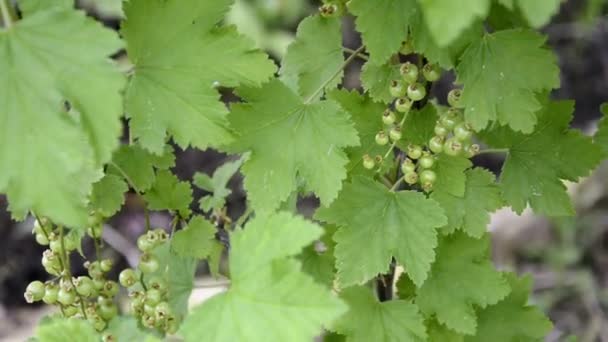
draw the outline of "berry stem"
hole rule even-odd
[[[504,153],[508,154],[509,153],[509,149],[505,148],[500,148],[498,149],[484,149],[477,153],[477,155],[486,154],[491,154]]]
[[[59,225],[61,247],[62,251],[62,255],[64,260],[64,271],[71,284],[76,295],[78,296],[83,316],[85,319],[89,319],[87,317],[84,301],[80,293],[76,290],[76,286],[73,278],[71,272],[71,268],[67,252],[65,248],[64,235],[64,229],[63,225]]]
[[[389,190],[391,192],[395,192],[404,181],[404,177],[399,177],[395,183],[392,186]]]
[[[6,29],[10,29],[13,25],[13,23],[6,0],[0,0],[0,9],[2,13],[2,21]]]
[[[324,90],[326,86],[334,80],[358,55],[363,51],[365,47],[361,46],[350,55],[332,76],[327,79],[319,88],[304,101],[304,104],[310,104],[316,97],[320,93]]]
[[[148,206],[144,206],[144,210],[145,224],[145,230],[146,232],[150,231],[150,218],[149,211],[147,207]]]
[[[357,51],[346,47],[343,47],[343,51],[352,55],[355,54],[355,55],[363,60],[368,61],[369,59],[369,57],[365,54],[361,52],[356,53],[358,52]]]
[[[385,160],[390,154],[394,149],[396,147],[397,141],[394,141],[391,145],[388,150],[383,157],[383,160]],[[404,113],[403,117],[398,126],[401,127],[402,127],[408,115],[408,113]]]

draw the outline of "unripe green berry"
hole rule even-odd
[[[427,169],[428,170],[423,170],[420,174],[420,183],[422,184],[431,183],[431,184],[435,182],[437,178],[437,176],[435,172]]]
[[[382,118],[382,120],[384,124],[389,126],[395,123],[396,120],[396,116],[394,112],[389,109],[388,109],[384,111]]]
[[[96,223],[92,225],[87,229],[87,233],[90,237],[94,238],[98,238],[102,236],[103,228],[102,224]]]
[[[100,262],[98,261],[94,261],[96,262],[89,263],[87,266],[88,272],[90,276],[94,279],[98,279],[102,277],[103,277],[104,273],[101,268]]]
[[[159,303],[158,303],[155,308],[155,316],[156,320],[161,321],[163,321],[167,319],[167,317],[171,315],[171,309],[168,303],[164,301]]]
[[[434,136],[429,142],[429,148],[433,153],[438,154],[442,152],[443,152],[445,138],[441,136]]]
[[[44,230],[41,225],[47,225],[45,224],[49,222],[42,222],[42,224],[38,220],[34,220],[32,231],[33,234],[44,234]],[[40,220],[45,221],[47,221],[43,218]]]
[[[414,83],[407,87],[407,94],[410,99],[414,101],[419,101],[423,99],[426,95],[426,91],[425,87],[421,84],[417,83]]]
[[[454,127],[454,136],[460,141],[469,141],[472,137],[473,133],[469,125],[466,124],[461,122]]]
[[[413,103],[411,99],[406,97],[401,97],[396,100],[395,104],[395,108],[398,112],[403,113],[408,113],[412,107]]]
[[[161,228],[157,228],[152,231],[153,234],[156,235],[156,239],[157,243],[162,243],[168,240],[168,236],[167,232],[163,229]]]
[[[102,331],[106,328],[106,324],[107,324],[102,317],[98,315],[93,315],[95,316],[90,316],[88,317],[88,321],[89,321],[97,332]]]
[[[405,174],[409,173],[414,172],[416,167],[414,163],[411,159],[408,158],[407,157],[401,165],[401,171]]]
[[[407,184],[412,185],[416,184],[418,181],[418,174],[415,172],[411,172],[404,175],[404,180]]]
[[[438,122],[435,126],[434,129],[434,133],[438,136],[446,137],[449,133],[449,130]]]
[[[102,271],[102,272],[106,273],[110,271],[112,269],[113,265],[113,261],[109,259],[105,259],[100,262],[100,267]]]
[[[434,82],[438,80],[441,76],[441,70],[437,65],[433,64],[426,64],[423,68],[423,75],[426,80],[430,82]]]
[[[450,130],[454,129],[457,124],[461,122],[462,122],[462,114],[460,110],[453,108],[451,108],[443,114],[440,118],[440,124],[449,130]]]
[[[71,317],[75,316],[80,310],[78,307],[69,305],[71,306],[65,306],[63,307],[63,311],[64,317],[68,318]]]
[[[151,329],[154,328],[156,323],[155,318],[153,315],[144,314],[142,317],[142,325],[147,328]]]
[[[63,305],[70,305],[74,303],[76,299],[76,295],[73,289],[68,290],[63,287],[59,289],[57,297],[57,301]]]
[[[461,105],[461,101],[462,91],[459,89],[452,89],[448,94],[447,100],[449,105],[456,108],[462,108]]]
[[[48,249],[43,252],[43,256],[41,262],[46,272],[52,275],[58,276],[61,272],[61,264],[58,255],[49,249]]]
[[[36,233],[35,235],[35,239],[37,243],[44,246],[49,245],[50,242],[49,241],[46,236],[42,233]]]
[[[96,291],[102,291],[104,287],[105,283],[105,280],[101,277],[99,278],[94,278],[92,279],[93,283],[93,287],[94,287]]]
[[[153,289],[148,289],[145,294],[145,303],[154,306],[159,303],[162,299],[162,294],[159,290]]]
[[[118,293],[119,289],[119,288],[118,284],[114,281],[109,280],[105,282],[103,287],[101,291],[102,294],[108,297],[113,297]]]
[[[150,242],[147,236],[147,234],[143,234],[137,239],[137,243],[138,249],[140,249],[143,253],[148,252],[154,248],[156,246],[151,242]]]
[[[152,231],[148,231],[145,235],[148,240],[153,246],[154,247],[158,246],[160,242],[159,237],[159,236],[156,232],[151,230]]]
[[[377,155],[374,157],[374,161],[377,165],[381,165],[383,162],[383,157],[381,155]]]
[[[115,336],[109,333],[104,333],[102,337],[102,342],[118,342]]]
[[[110,303],[112,304],[99,306],[97,311],[100,317],[104,319],[105,321],[109,321],[113,318],[118,314],[118,310],[116,305],[114,303]]]
[[[363,156],[363,167],[368,170],[374,169],[375,165],[374,159],[367,154]]]
[[[85,297],[87,297],[93,294],[96,290],[94,287],[93,281],[88,277],[84,276],[80,276],[74,280],[74,284],[76,287],[76,292],[81,295]]]
[[[402,44],[399,52],[403,55],[408,55],[414,52],[414,50],[412,44],[410,40],[405,40],[407,41],[402,42]]]
[[[146,253],[143,253],[140,259],[140,262],[138,266],[139,269],[142,273],[147,274],[156,272],[159,268],[159,263],[157,259],[154,255]]]
[[[431,168],[434,164],[435,160],[434,157],[429,154],[426,151],[420,159],[418,163],[422,169],[427,169]]]
[[[389,139],[385,132],[383,131],[381,131],[376,134],[375,139],[376,144],[383,146],[389,143]]]
[[[63,247],[60,239],[58,238],[56,239],[50,240],[49,244],[49,248],[55,253],[61,255],[63,252]]]
[[[338,7],[334,4],[323,4],[323,5],[319,7],[319,12],[322,17],[327,18],[335,17],[338,11]]]
[[[415,160],[419,159],[422,155],[422,149],[420,146],[416,145],[410,144],[407,149],[407,153],[408,157],[414,160]]]
[[[392,81],[390,86],[389,91],[392,97],[396,98],[403,97],[406,93],[406,87],[399,81],[394,80],[396,81]]]
[[[126,288],[128,288],[134,285],[138,282],[137,274],[136,274],[135,270],[128,268],[124,270],[119,274],[119,281],[122,286]]]
[[[443,150],[444,153],[451,156],[458,156],[462,152],[463,146],[462,142],[453,137],[452,137],[445,142]]]
[[[402,137],[401,127],[393,127],[389,132],[389,134],[390,140],[394,142],[400,140]]]
[[[157,277],[152,277],[147,283],[149,288],[158,290],[162,292],[166,291],[168,287],[167,282],[166,280],[160,277],[156,276]]]
[[[471,158],[477,155],[480,151],[480,146],[477,144],[472,144],[470,145],[465,147],[464,152],[464,153],[467,158]]]
[[[43,298],[42,299],[44,303],[51,305],[57,303],[57,298],[59,290],[58,286],[54,284],[48,282],[45,286],[45,293]]]
[[[413,83],[417,81],[419,73],[418,67],[416,65],[409,62],[405,62],[407,63],[403,63],[400,67],[400,73],[407,84]]]
[[[45,294],[45,284],[40,281],[34,281],[27,285],[24,295],[24,297],[27,303],[31,303],[42,300]]]

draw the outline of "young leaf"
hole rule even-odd
[[[302,264],[302,270],[314,278],[316,282],[327,285],[330,288],[332,288],[335,280],[335,255],[334,257],[335,242],[331,239],[337,228],[333,226],[326,226],[325,229],[324,234],[320,240],[320,244],[313,244],[304,248],[302,252],[298,257]]]
[[[355,286],[342,291],[340,296],[349,306],[349,311],[334,323],[332,329],[346,336],[347,341],[359,342],[378,341],[392,341],[396,342],[417,341],[426,341],[427,336],[423,318],[419,311],[417,306],[409,301],[401,300],[393,300],[385,302],[379,302],[374,296],[370,289],[362,286]]]
[[[122,177],[111,174],[106,174],[102,179],[94,184],[90,200],[90,207],[100,213],[105,217],[110,217],[120,210],[125,200],[124,193],[128,191],[128,186]]]
[[[217,230],[215,226],[200,216],[195,216],[190,221],[187,226],[175,233],[172,239],[172,247],[176,254],[185,257],[190,257],[200,259],[205,259],[211,254],[215,240],[215,235]]]
[[[531,30],[507,30],[485,35],[472,45],[465,51],[457,68],[458,82],[464,85],[462,103],[465,107],[465,117],[475,130],[482,130],[492,121],[497,121],[502,125],[508,125],[514,130],[531,134],[537,121],[535,113],[542,108],[536,97],[536,93],[558,87],[560,83],[556,57],[550,50],[543,48],[545,37]]]
[[[478,318],[478,328],[475,336],[467,336],[465,342],[471,342],[494,341],[498,342],[521,341],[541,341],[552,330],[552,324],[537,307],[528,304],[528,297],[531,290],[531,276],[520,278],[511,273],[507,273],[506,277],[512,289],[511,293],[506,298],[494,305],[478,310],[477,314]]]
[[[603,115],[603,117],[598,125],[598,129],[596,133],[594,138],[594,142],[600,146],[603,150],[605,156],[608,155],[608,103],[606,103],[601,106],[601,110]]]
[[[155,178],[155,168],[160,169],[167,169],[174,166],[175,157],[171,148],[167,146],[162,156],[153,155],[138,145],[123,145],[115,151],[112,157],[112,161],[107,168],[107,173],[119,176],[129,183],[138,192],[146,192],[152,185]]]
[[[469,159],[462,157],[455,157],[441,154],[436,158],[435,163],[434,170],[437,176],[437,180],[432,188],[437,189],[447,194],[458,197],[462,197],[465,195],[466,183],[466,170],[470,168],[473,165]]]
[[[239,230],[231,236],[231,255],[230,260],[231,286],[228,292],[215,296],[198,307],[187,317],[182,326],[181,333],[187,341],[309,341],[320,332],[322,324],[328,324],[346,311],[346,306],[324,286],[317,284],[307,275],[301,272],[299,263],[292,258],[306,246],[321,236],[323,230],[317,225],[286,213],[279,213],[264,217],[258,216],[248,223],[244,230]]]
[[[361,74],[361,82],[363,87],[372,99],[384,103],[388,103],[392,102],[393,98],[389,91],[391,82],[394,80],[399,80],[401,77],[398,64],[388,63],[379,65],[368,61],[363,66]]]
[[[366,174],[371,174],[375,171],[367,170],[362,165],[363,156],[367,154],[371,156],[379,155],[383,155],[387,152],[387,147],[378,145],[375,141],[375,134],[384,128],[381,118],[386,106],[380,103],[374,102],[370,97],[360,94],[356,91],[348,91],[343,89],[333,91],[328,94],[328,98],[338,103],[342,109],[350,114],[360,138],[360,146],[347,148],[346,151],[349,157],[350,161],[346,168],[349,175]],[[384,161],[384,165],[388,167],[392,163],[393,156],[389,154],[389,157]]]
[[[482,237],[485,232],[490,221],[490,213],[500,208],[503,204],[499,187],[495,183],[495,176],[490,172],[484,169],[478,168],[466,171],[466,183],[464,197],[455,196],[443,190],[439,187],[431,194],[431,198],[438,202],[445,211],[448,218],[448,224],[443,229],[443,233],[451,233],[458,229],[460,229],[470,236],[476,238]]]
[[[344,59],[342,48],[342,39],[341,20],[337,18],[325,18],[318,15],[306,18],[299,24],[296,39],[289,47],[286,55],[282,62],[281,74],[283,81],[304,98],[307,99],[317,93],[319,88],[323,86],[328,79],[334,79],[324,87],[328,90],[336,87],[341,81],[343,73],[342,66]],[[339,71],[338,75],[334,77],[334,74]],[[322,94],[318,92],[317,97]]]
[[[88,214],[85,201],[93,182],[100,178],[93,170],[109,160],[113,149],[117,147],[121,124],[122,106],[121,92],[125,79],[107,58],[123,46],[117,34],[70,7],[57,4],[53,6],[27,6],[23,19],[4,29],[0,35],[0,101],[0,170],[0,192],[6,193],[14,216],[22,218],[29,209],[56,222],[72,226],[85,226]]]
[[[513,10],[513,2],[516,1],[519,8],[529,23],[534,27],[538,28],[549,22],[550,18],[558,13],[562,0],[529,1],[527,0],[500,0],[500,2],[508,8]]]
[[[602,152],[599,146],[592,143],[592,139],[583,135],[578,131],[569,129],[569,124],[572,117],[573,106],[572,102],[547,102],[538,114],[539,123],[534,131],[529,136],[514,132],[504,127],[498,128],[484,133],[483,137],[492,147],[509,148],[509,154],[501,172],[500,183],[504,199],[516,212],[521,213],[528,203],[536,213],[552,216],[568,216],[574,213],[570,199],[561,180],[577,181],[579,177],[586,176],[602,160]],[[568,160],[575,160],[575,163],[563,163]]]
[[[257,210],[267,212],[274,210],[297,188],[297,175],[303,180],[306,190],[314,192],[324,204],[330,203],[336,196],[346,175],[346,166],[348,159],[343,149],[349,146],[359,145],[359,139],[348,114],[342,111],[335,102],[328,100],[309,104],[304,102],[285,85],[278,80],[274,80],[259,88],[242,89],[239,93],[246,102],[234,105],[229,117],[231,124],[240,137],[231,147],[236,152],[251,151],[251,157],[243,164],[242,171],[245,176],[244,186],[247,191],[253,207]]]
[[[407,150],[408,144],[426,145],[434,135],[434,129],[438,116],[437,110],[435,106],[431,104],[428,104],[420,110],[411,110],[408,114],[402,128],[403,134],[403,138],[398,145],[404,149],[402,150]]]
[[[320,220],[341,226],[333,238],[337,242],[335,253],[337,261],[338,277],[342,287],[366,282],[378,274],[387,271],[392,257],[405,266],[406,271],[417,285],[421,285],[426,278],[435,257],[434,249],[437,243],[437,234],[436,229],[446,224],[447,220],[440,206],[434,201],[426,198],[423,194],[412,191],[392,192],[383,185],[366,178],[354,177],[351,183],[347,183],[337,199],[329,207],[318,209],[316,216]]]
[[[483,307],[497,303],[509,293],[509,285],[500,273],[496,271],[489,258],[488,251],[488,239],[484,238],[480,240],[467,237],[461,233],[456,233],[441,240],[437,253],[437,257],[427,281],[418,290],[416,302],[426,315],[435,315],[438,321],[451,329],[464,334],[474,334],[477,326],[474,305]]]
[[[193,178],[193,184],[199,188],[212,193],[212,194],[201,198],[200,206],[203,211],[208,212],[214,209],[220,209],[225,206],[226,198],[233,192],[227,186],[230,180],[239,169],[246,158],[242,157],[234,161],[226,162],[215,170],[212,177],[210,177],[206,174],[197,172]]]
[[[377,0],[373,1],[365,0],[350,0],[348,7],[351,13],[356,16],[355,22],[357,30],[361,32],[363,41],[367,49],[370,53],[370,62],[377,65],[381,65],[388,61],[391,56],[399,51],[402,43],[406,38],[408,33],[408,26],[415,17],[417,5],[414,0]]]
[[[167,210],[179,212],[182,217],[186,217],[190,215],[190,211],[189,207],[192,200],[192,191],[190,183],[185,181],[181,181],[172,173],[169,171],[163,170],[158,172],[155,181],[150,190],[145,193],[144,197],[148,204],[149,209],[154,210]]]
[[[233,0],[200,1],[196,0],[132,0],[124,4],[124,10],[127,20],[123,23],[122,32],[126,40],[129,58],[134,64],[134,72],[129,82],[126,93],[126,110],[130,120],[131,133],[143,147],[155,153],[161,153],[168,133],[183,149],[191,145],[201,149],[211,146],[217,147],[230,142],[232,137],[226,119],[227,110],[216,90],[217,86],[232,87],[239,85],[257,85],[271,77],[275,71],[275,66],[264,53],[254,50],[254,43],[238,34],[233,27],[217,27]]]
[[[489,11],[491,0],[466,0],[462,1],[444,0],[417,0],[420,5],[430,32],[434,39],[440,47],[444,47],[448,45],[458,38],[464,30],[472,26],[473,23],[479,19],[483,20]]]
[[[91,342],[100,342],[100,337],[91,324],[85,320],[74,318],[56,318],[45,324],[39,326],[36,331],[36,336],[39,341],[44,342],[64,342],[68,341]]]

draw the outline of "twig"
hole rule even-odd
[[[369,56],[361,52],[356,52],[358,51],[345,47],[343,47],[343,51],[348,53],[352,55],[355,55],[363,60],[367,61],[369,60]]]
[[[2,20],[6,29],[10,29],[13,25],[13,23],[6,0],[0,0],[0,10],[2,14]]]

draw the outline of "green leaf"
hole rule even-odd
[[[162,340],[140,329],[137,318],[130,316],[116,316],[109,322],[105,333],[111,334],[113,336],[115,341],[128,341],[159,342]]]
[[[502,125],[508,125],[514,130],[526,133],[532,132],[537,121],[535,113],[542,108],[535,93],[558,87],[560,83],[559,72],[555,55],[549,50],[543,47],[546,38],[532,30],[506,30],[485,35],[472,45],[465,51],[457,68],[458,83],[465,85],[461,101],[465,107],[465,117],[475,130],[482,130],[492,121],[497,121]]]
[[[522,278],[517,278],[513,273],[507,273],[506,277],[512,289],[511,294],[497,304],[478,311],[478,328],[475,336],[468,337],[464,340],[468,342],[494,341],[498,342],[521,341],[542,341],[552,329],[552,324],[537,307],[528,304],[528,298],[531,288],[531,277],[527,276]]]
[[[48,323],[39,326],[36,331],[36,336],[40,342],[99,342],[101,338],[89,322],[85,320],[74,318],[57,318]]]
[[[117,175],[122,177],[138,192],[144,192],[152,186],[155,178],[155,168],[162,169],[167,169],[174,166],[175,161],[173,152],[169,146],[165,147],[165,152],[160,156],[154,155],[144,149],[138,145],[123,145],[113,153],[112,163],[108,164],[107,173]]]
[[[411,110],[408,115],[402,127],[403,137],[398,144],[406,150],[409,144],[415,144],[423,146],[427,145],[430,139],[434,137],[434,128],[439,117],[435,106],[431,104],[428,104],[420,110]]]
[[[84,226],[87,222],[86,198],[90,192],[92,183],[102,177],[93,171],[110,159],[111,153],[117,146],[121,127],[122,103],[121,92],[126,80],[108,58],[123,46],[116,32],[104,28],[82,12],[60,4],[39,6],[30,2],[22,19],[0,33],[0,101],[0,166],[0,193],[6,193],[14,216],[20,218],[31,210],[56,222],[70,226]],[[69,112],[65,104],[71,106]]]
[[[327,94],[328,98],[338,103],[344,111],[348,112],[350,115],[360,138],[360,146],[347,148],[346,151],[349,157],[350,161],[346,168],[349,175],[365,174],[372,175],[376,170],[368,170],[363,167],[362,162],[363,156],[367,154],[373,157],[377,155],[383,156],[387,150],[387,146],[379,146],[375,141],[375,134],[384,128],[381,118],[386,106],[380,103],[374,101],[368,96],[359,94],[357,91],[348,91],[343,89],[333,91]],[[383,164],[385,170],[391,163],[393,156],[390,154]]]
[[[509,287],[507,282],[500,273],[496,271],[489,258],[487,250],[489,242],[486,237],[480,240],[470,238],[461,233],[442,238],[437,251],[437,257],[427,281],[419,288],[416,302],[426,315],[434,314],[439,322],[451,329],[464,334],[474,334],[477,326],[474,306],[483,307],[497,303],[509,293]]]
[[[384,64],[378,65],[368,61],[364,65],[360,76],[363,87],[373,100],[388,104],[388,103],[392,102],[393,98],[389,91],[391,82],[394,80],[402,79],[399,70],[399,65],[389,62]]]
[[[349,311],[333,324],[333,329],[347,337],[347,341],[359,342],[380,341],[395,342],[426,341],[427,336],[423,318],[419,311],[417,306],[409,301],[401,300],[393,300],[385,302],[379,302],[369,288],[358,286],[344,289],[339,296],[349,305]]]
[[[516,0],[519,8],[527,20],[533,27],[538,28],[548,23],[551,18],[558,13],[562,0],[548,0],[538,1],[520,0]]]
[[[521,213],[528,203],[536,213],[552,216],[566,216],[574,214],[571,202],[562,180],[577,181],[579,177],[586,176],[602,160],[602,152],[600,146],[593,144],[591,138],[583,135],[579,131],[569,129],[569,123],[572,118],[573,102],[563,101],[559,102],[546,102],[538,115],[539,122],[533,133],[526,135],[514,132],[506,128],[499,128],[483,133],[484,140],[494,147],[509,148],[509,153],[502,170],[500,178],[500,184],[505,201],[517,212]],[[568,160],[577,161],[570,163],[563,163]]]
[[[105,217],[111,217],[120,210],[125,200],[124,193],[128,191],[128,186],[125,182],[122,177],[111,174],[106,174],[102,179],[94,184],[90,200],[92,208],[100,213]]]
[[[254,50],[254,43],[236,32],[234,27],[217,27],[233,1],[229,0],[203,1],[193,0],[131,0],[123,5],[127,20],[122,24],[122,32],[127,44],[127,51],[130,59],[135,65],[126,93],[126,110],[130,120],[131,133],[145,149],[161,154],[167,134],[171,135],[180,147],[185,148],[191,145],[198,148],[217,147],[230,142],[232,138],[226,118],[227,110],[221,99],[216,87],[234,87],[240,85],[257,85],[269,79],[277,69],[264,53]]]
[[[464,342],[464,336],[457,333],[451,330],[440,324],[434,319],[426,323],[429,336],[428,342]]]
[[[440,47],[445,47],[458,38],[466,29],[471,27],[477,20],[483,20],[486,16],[490,8],[490,0],[463,0],[459,1],[447,0],[417,0],[420,5],[430,32],[434,39]]]
[[[335,280],[335,259],[334,255],[335,243],[332,238],[337,228],[333,226],[326,226],[325,229],[324,234],[318,242],[304,248],[302,252],[298,257],[302,264],[302,270],[314,278],[316,282],[327,285],[330,288],[332,288]]]
[[[337,242],[335,254],[337,260],[338,278],[342,287],[366,282],[378,274],[387,272],[392,257],[405,266],[406,271],[417,285],[421,285],[426,278],[435,257],[434,249],[437,244],[437,234],[436,229],[446,224],[447,220],[440,206],[434,201],[426,198],[423,194],[412,191],[392,192],[383,185],[366,178],[354,177],[351,183],[347,183],[337,199],[329,207],[318,209],[316,216],[320,220],[341,226],[333,238]]]
[[[172,173],[169,171],[163,170],[158,172],[154,183],[150,189],[144,194],[144,199],[147,201],[149,209],[154,210],[167,210],[179,212],[182,217],[186,217],[190,215],[190,211],[189,207],[192,200],[192,191],[190,183],[186,181],[181,181]]]
[[[598,125],[598,129],[596,133],[594,138],[594,142],[600,146],[604,150],[604,155],[608,155],[608,103],[606,103],[601,106],[601,110],[603,117]]]
[[[370,62],[377,65],[381,65],[388,61],[391,56],[399,51],[401,46],[402,42],[406,40],[408,32],[408,27],[415,17],[417,5],[414,0],[377,0],[373,1],[365,0],[352,0],[348,3],[348,7],[351,13],[356,16],[355,22],[357,30],[361,33],[363,42],[370,54]]]
[[[230,180],[239,169],[246,158],[243,157],[236,160],[227,162],[216,169],[211,177],[203,173],[196,173],[193,178],[193,184],[202,189],[213,193],[211,195],[203,197],[200,202],[200,206],[203,211],[208,212],[214,209],[219,210],[225,206],[226,198],[233,192],[227,186]]]
[[[237,152],[251,151],[251,156],[242,167],[242,171],[245,176],[244,185],[253,206],[258,211],[269,212],[279,207],[297,187],[298,177],[303,181],[305,190],[313,192],[318,196],[323,204],[329,204],[336,196],[346,175],[347,156],[343,149],[349,146],[357,146],[359,142],[356,131],[347,113],[343,112],[335,102],[328,100],[310,104],[304,102],[285,85],[276,79],[259,88],[243,89],[239,93],[246,103],[235,104],[229,117],[232,125],[240,137],[231,148]]]
[[[344,57],[342,49],[342,34],[340,18],[326,18],[316,15],[305,18],[299,25],[295,41],[289,47],[282,63],[281,74],[283,80],[296,92],[306,99],[313,96],[317,98],[323,94],[316,92],[330,79],[334,79],[324,87],[328,91],[341,83],[343,73],[342,66],[344,62]]]
[[[464,197],[458,197],[444,191],[439,187],[431,194],[431,198],[438,202],[445,211],[448,218],[448,224],[443,229],[443,233],[451,233],[458,229],[460,229],[470,236],[476,238],[482,237],[485,232],[490,221],[490,213],[498,209],[503,205],[500,190],[495,181],[495,176],[490,172],[484,169],[478,168],[466,171],[466,184]]]
[[[443,154],[439,154],[435,160],[434,170],[437,176],[437,179],[434,184],[433,188],[438,189],[445,193],[453,196],[462,197],[465,195],[466,183],[466,170],[470,168],[473,164],[469,159],[462,157],[454,157]]]
[[[231,255],[230,259],[231,287],[227,292],[213,297],[199,306],[187,317],[182,326],[181,333],[187,341],[310,341],[321,332],[321,325],[330,323],[346,311],[345,305],[324,286],[317,284],[307,275],[300,270],[300,264],[292,257],[300,252],[302,248],[320,237],[323,231],[318,225],[286,213],[279,213],[269,216],[258,216],[248,223],[244,230],[239,230],[231,236]]]
[[[214,225],[200,216],[195,216],[190,221],[187,226],[175,233],[172,239],[172,247],[176,254],[185,257],[190,257],[200,259],[205,259],[211,254],[215,240],[215,235],[217,231]]]

